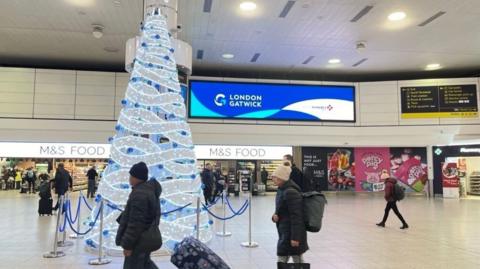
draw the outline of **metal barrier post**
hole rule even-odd
[[[74,243],[70,241],[66,241],[66,235],[67,225],[65,225],[64,229],[62,233],[62,240],[57,242],[58,247],[66,247],[73,246],[74,244]],[[65,194],[65,199],[61,205],[61,211],[58,211],[62,213],[64,222],[66,224],[67,220],[67,210],[69,210],[65,208],[66,201],[70,201],[69,194],[67,191]]]
[[[90,260],[89,263],[91,265],[102,265],[110,263],[112,260],[105,257],[103,253],[103,232],[104,212],[104,200],[102,199],[100,203],[100,217],[99,236],[99,244],[98,246],[99,250],[99,254],[98,258]]]
[[[81,198],[83,195],[82,191],[80,189],[79,196],[79,204],[77,205],[79,208],[77,218],[76,216],[77,222],[77,226],[76,231],[79,232],[80,232],[80,228],[81,212]],[[74,232],[69,237],[73,239],[81,239],[85,236],[81,235],[80,235]]]
[[[65,256],[65,253],[62,251],[58,251],[58,246],[57,246],[59,227],[61,218],[61,214],[58,214],[57,217],[56,227],[55,234],[54,242],[53,251],[46,253],[42,256],[45,258],[57,258]],[[60,196],[60,200],[58,201],[59,205],[63,205],[64,195]]]
[[[222,232],[216,232],[217,236],[223,237],[227,237],[232,235],[232,233],[226,231],[226,220],[223,220],[223,228]],[[222,205],[223,209],[223,218],[226,218],[226,198],[227,194],[225,188],[223,191]]]
[[[201,199],[199,194],[197,197],[197,204],[196,227],[196,239],[199,240],[200,236],[200,211]]]
[[[254,180],[250,179],[250,185],[249,200],[248,204],[249,208],[249,217],[248,236],[248,242],[245,242],[241,243],[241,246],[249,248],[255,248],[259,246],[260,245],[256,242],[253,242],[252,239],[252,201],[253,185],[253,181]]]

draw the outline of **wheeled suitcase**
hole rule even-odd
[[[45,215],[52,215],[52,207],[53,201],[51,198],[45,199],[44,200],[43,198],[39,200],[39,205],[38,212],[40,216]]]
[[[173,254],[171,257],[171,262],[180,269],[201,269],[205,268],[212,269],[230,269],[230,267],[216,254],[209,248],[204,244],[198,240],[192,237],[188,237],[183,240],[176,246]]]

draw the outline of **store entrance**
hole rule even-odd
[[[457,161],[458,165],[458,173],[460,181],[460,196],[471,195],[476,196],[480,196],[480,157],[459,157]]]
[[[252,180],[254,185],[253,194],[255,195],[267,192],[276,192],[277,188],[273,183],[272,176],[273,173],[278,166],[282,164],[283,160],[198,160],[198,170],[201,172],[207,164],[212,164],[211,165],[215,171],[219,171],[225,180],[229,187],[229,193],[233,193],[237,195],[241,191],[245,192],[250,191],[250,187],[249,180]]]

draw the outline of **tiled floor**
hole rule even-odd
[[[305,256],[306,260],[312,264],[312,268],[433,268],[437,269],[446,268],[462,269],[467,268],[480,268],[480,200],[431,200],[409,197],[398,206],[412,227],[406,231],[399,230],[399,222],[393,214],[386,229],[377,228],[374,224],[380,219],[383,212],[384,202],[380,196],[359,195],[355,196],[344,195],[338,196],[328,196],[329,201],[322,231],[316,234],[309,234],[309,242],[311,249]],[[90,268],[87,261],[94,256],[84,251],[83,240],[74,246],[66,249],[67,256],[59,259],[44,259],[41,254],[51,249],[53,229],[55,222],[55,217],[40,217],[36,214],[38,197],[17,194],[17,192],[0,192],[0,268],[58,268],[67,269]],[[209,245],[234,268],[243,269],[276,269],[275,258],[276,230],[270,219],[273,208],[273,196],[255,197],[253,211],[254,240],[261,245],[255,249],[243,249],[239,244],[247,239],[247,228],[248,218],[246,214],[228,223],[228,229],[233,232],[233,236],[225,239],[216,237]],[[169,263],[167,257],[154,258],[160,268],[176,268]],[[121,268],[122,258],[113,258],[113,263],[99,268]],[[241,204],[239,198],[236,203]]]

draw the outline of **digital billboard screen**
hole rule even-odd
[[[231,82],[205,81],[195,81],[190,81],[189,94],[189,117],[194,118],[241,119],[258,120],[317,121],[332,121],[355,122],[355,86],[349,86],[283,84]]]

